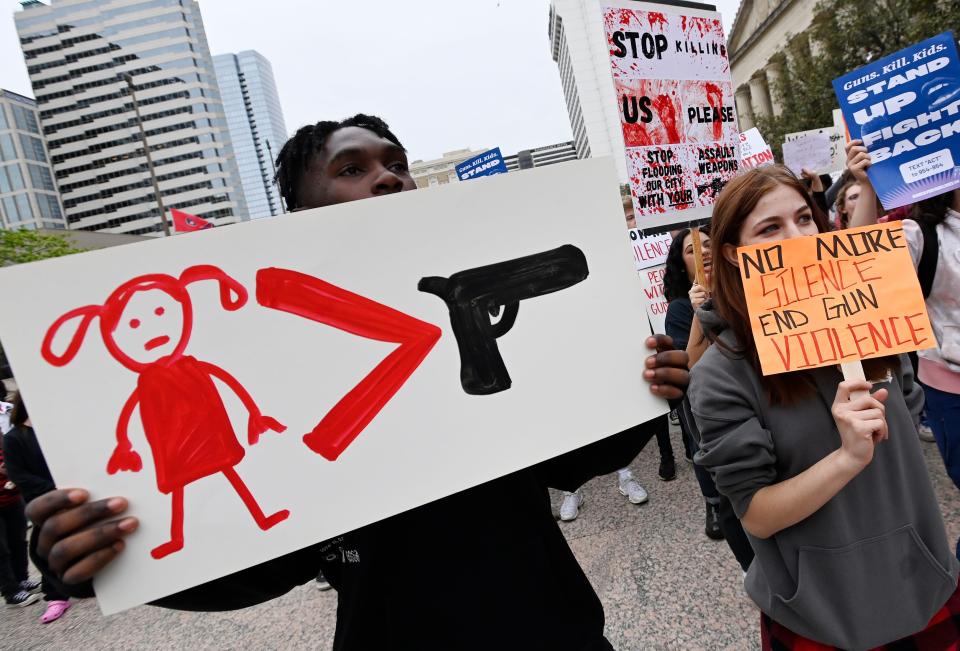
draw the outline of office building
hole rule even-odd
[[[248,212],[252,219],[279,214],[283,211],[279,190],[273,181],[274,173],[273,161],[286,140],[286,130],[272,69],[268,60],[257,51],[248,50],[234,54],[230,53],[213,56],[213,60],[244,196]]]
[[[579,158],[609,155],[613,157],[621,182],[628,182],[623,139],[609,61],[609,47],[606,41],[600,0],[552,0],[549,12],[548,33],[552,56],[558,66],[573,137],[574,146]]]
[[[7,229],[64,229],[66,225],[53,172],[49,162],[49,157],[39,123],[37,105],[33,99],[5,90],[0,90],[0,227]]]
[[[48,5],[36,0],[24,0],[14,17],[69,228],[135,234],[159,234],[161,223],[127,78],[132,80],[165,208],[179,208],[220,225],[247,218],[224,114],[198,4],[195,0],[52,0]]]

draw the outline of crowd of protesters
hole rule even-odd
[[[932,433],[953,482],[960,483],[960,191],[937,196],[892,216],[882,214],[866,173],[871,160],[858,140],[848,146],[848,168],[835,182],[805,170],[800,178],[779,164],[744,171],[725,186],[717,200],[709,228],[674,232],[665,270],[666,334],[647,341],[652,353],[640,371],[654,393],[672,402],[703,499],[706,537],[725,541],[742,569],[745,591],[759,608],[759,635],[763,649],[957,649],[960,639],[960,594],[957,590],[960,549],[949,544],[922,452],[920,439]],[[652,437],[660,444],[660,480],[676,477],[666,416],[562,456],[262,564],[156,601],[156,606],[192,610],[227,610],[261,603],[318,577],[339,592],[335,649],[608,649],[602,606],[553,519],[547,488],[566,491],[559,519],[574,520],[585,498],[581,485],[597,476],[617,471],[616,489],[635,505],[649,498],[628,467]],[[939,346],[911,361],[905,354],[864,361],[867,380],[846,380],[832,367],[768,376],[762,375],[737,264],[736,248],[901,218]],[[92,501],[81,487],[54,488],[22,401],[17,401],[4,443],[0,503],[4,531],[0,579],[7,604],[27,605],[46,595],[45,623],[64,615],[72,597],[92,597],[91,579],[124,550],[123,539],[138,529],[123,497]],[[289,211],[297,211],[415,189],[402,144],[381,119],[361,114],[339,122],[325,121],[299,129],[279,153],[277,179]],[[27,578],[25,501],[32,525],[31,556],[43,575],[42,585]],[[491,501],[502,505],[495,520],[479,520],[474,514]],[[562,610],[578,614],[558,630],[554,615]],[[436,552],[426,559],[416,550],[425,538]],[[698,275],[694,238],[699,239],[704,275]]]

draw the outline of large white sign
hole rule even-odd
[[[574,449],[666,412],[666,403],[652,397],[642,377],[646,316],[622,232],[622,207],[611,159],[591,159],[465,184],[410,192],[0,270],[9,309],[0,322],[0,334],[58,486],[88,488],[94,498],[125,495],[142,524],[121,555],[96,581],[102,611],[114,613],[312,544]]]
[[[714,200],[728,181],[736,175],[740,167],[739,138],[730,68],[720,13],[696,9],[622,0],[604,0],[601,4],[604,32],[623,139],[637,227],[646,228],[709,218]]]

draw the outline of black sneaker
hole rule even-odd
[[[6,597],[6,602],[9,607],[23,607],[32,604],[39,600],[39,595],[22,590],[12,596],[7,598]]]
[[[674,460],[671,456],[670,458],[662,458],[660,462],[658,474],[659,478],[664,481],[673,481],[676,477],[676,468]]]
[[[720,540],[725,537],[719,526],[719,506],[708,501],[706,501],[706,514],[705,533],[707,537],[713,540]]]
[[[31,593],[39,593],[41,590],[41,582],[35,580],[27,579],[19,583],[20,590]]]

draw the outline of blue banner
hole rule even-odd
[[[508,170],[501,154],[499,148],[494,148],[480,154],[474,158],[463,162],[456,166],[457,175],[461,181],[467,180],[484,176],[506,173]]]
[[[889,210],[960,188],[960,65],[952,32],[946,32],[864,66],[832,82],[851,138],[862,140],[870,153],[872,162],[868,175],[884,207]]]

